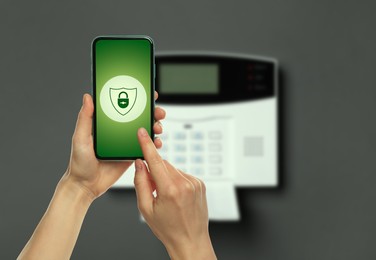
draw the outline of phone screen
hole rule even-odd
[[[119,37],[106,37],[95,38],[92,45],[93,83],[94,106],[95,106],[93,131],[94,143],[94,147],[97,158],[101,159],[116,160],[143,158],[143,154],[137,139],[137,132],[140,127],[144,127],[153,139],[154,134],[153,132],[154,90],[154,59],[153,42],[149,37],[143,36]]]

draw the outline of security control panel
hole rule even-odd
[[[160,154],[178,168],[205,181],[207,187],[222,185],[232,185],[234,187],[274,187],[278,185],[278,66],[276,59],[250,55],[208,52],[172,52],[156,54],[156,89],[160,95],[156,104],[163,107],[167,112],[166,119],[162,121],[164,132],[161,136],[163,143]],[[130,169],[113,187],[133,187],[134,169]],[[222,203],[217,203],[219,208]],[[224,190],[222,186],[219,190]]]

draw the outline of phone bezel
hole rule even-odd
[[[100,40],[147,40],[150,44],[150,70],[151,94],[150,100],[151,98],[150,125],[151,138],[154,142],[154,132],[153,128],[154,120],[154,115],[155,103],[154,99],[155,87],[155,65],[154,44],[152,38],[148,36],[144,35],[125,35],[123,36],[99,36],[93,39],[91,46],[92,68],[92,75],[93,97],[94,106],[93,121],[93,132],[94,152],[97,159],[104,160],[108,160],[119,161],[128,160],[145,159],[142,155],[141,157],[136,156],[126,157],[121,156],[115,157],[108,157],[99,155],[97,151],[97,118],[96,86],[96,43]]]

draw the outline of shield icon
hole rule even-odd
[[[110,88],[109,91],[109,95],[111,102],[112,105],[117,112],[123,116],[130,112],[134,106],[137,98],[137,88],[127,88],[123,87],[121,88]],[[126,105],[121,105],[123,104],[128,104]]]

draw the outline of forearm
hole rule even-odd
[[[93,200],[78,184],[76,184],[69,180],[63,178],[58,185],[49,206],[30,239],[20,254],[18,259],[69,259],[72,252],[85,216],[88,209]]]

